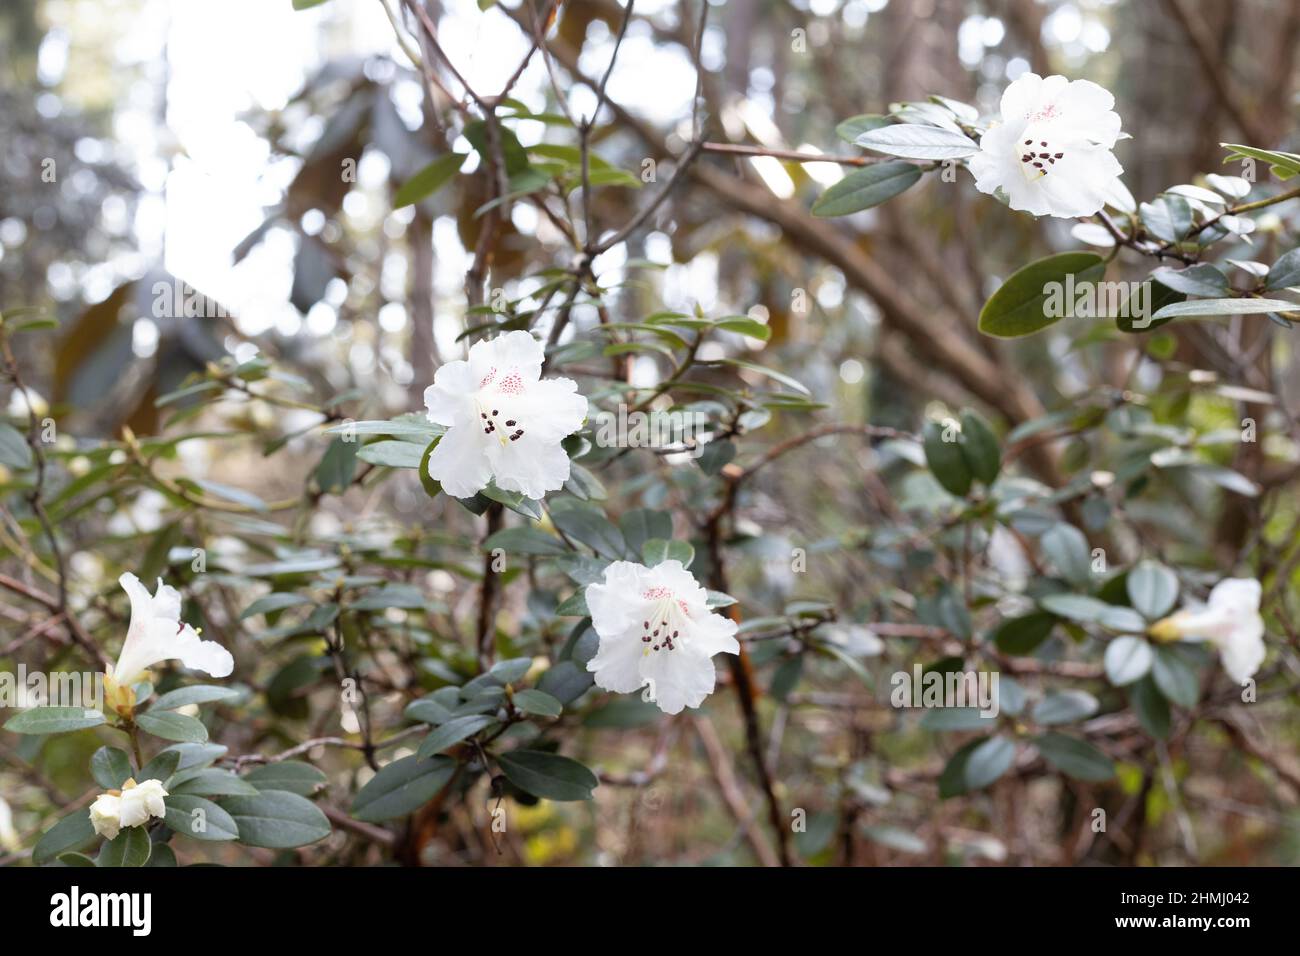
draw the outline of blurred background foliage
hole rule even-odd
[[[559,737],[603,778],[594,805],[540,803],[520,813],[502,848],[486,835],[487,781],[466,778],[458,806],[435,800],[386,836],[344,827],[303,861],[489,863],[771,862],[782,856],[817,863],[1293,863],[1300,859],[1296,717],[1297,431],[1300,376],[1292,334],[1260,323],[1183,323],[1134,338],[1105,323],[1070,322],[1011,343],[977,333],[979,306],[1015,267],[1076,244],[1065,221],[1036,221],[936,176],[882,208],[831,221],[808,212],[840,168],[714,153],[699,156],[645,223],[593,263],[593,284],[567,308],[558,365],[594,397],[616,398],[618,382],[652,391],[673,369],[639,332],[610,352],[596,327],[670,311],[756,318],[767,339],[722,331],[701,358],[747,358],[793,377],[811,395],[736,368],[699,368],[695,380],[723,390],[718,420],[753,411],[722,461],[596,460],[611,521],[642,506],[672,513],[677,537],[695,541],[700,579],[735,596],[754,643],[699,716],[669,720],[641,701],[588,692],[561,721]],[[346,574],[356,589],[409,587],[343,615],[380,727],[397,727],[410,700],[476,672],[471,637],[482,586],[482,521],[445,497],[429,500],[414,469],[332,457],[322,426],[418,412],[436,367],[462,355],[466,330],[556,322],[552,271],[572,268],[581,179],[575,136],[553,86],[587,116],[623,19],[614,0],[565,0],[549,36],[557,82],[535,56],[498,109],[532,191],[484,211],[499,191],[477,133],[411,61],[436,62],[406,6],[378,1],[169,3],[152,0],[46,0],[0,4],[0,311],[30,308],[58,322],[9,342],[38,418],[58,422],[44,503],[61,538],[69,599],[111,649],[126,622],[116,574],[167,575],[187,596],[187,614],[234,651],[247,702],[218,710],[210,734],[237,759],[340,731],[329,621],[313,614]],[[856,155],[834,132],[843,119],[939,93],[992,112],[1006,83],[1027,70],[1090,78],[1112,90],[1130,139],[1117,147],[1129,189],[1140,199],[1222,167],[1222,141],[1295,151],[1300,4],[1290,0],[731,0],[713,5],[699,50],[705,139],[776,152],[801,148]],[[1038,700],[1056,667],[1100,700],[1086,731],[1117,764],[1104,784],[1061,777],[1029,753],[991,790],[940,800],[938,778],[968,737],[883,706],[891,671],[964,660],[963,639],[993,632],[1013,599],[1062,562],[1033,543],[1064,517],[1122,569],[1145,555],[1173,565],[1191,593],[1234,571],[1262,577],[1272,600],[1270,690],[1245,718],[1222,715],[1224,688],[1206,671],[1206,710],[1177,710],[1174,731],[1156,740],[1100,676],[1098,643],[1061,624],[1019,677]],[[691,136],[697,3],[637,2],[592,142],[592,219],[609,231],[629,222],[666,183]],[[1004,443],[1003,499],[1029,502],[1008,522],[958,508],[925,469],[912,433],[963,408],[978,409]],[[83,794],[90,739],[0,740],[0,779],[23,834],[38,832]],[[529,49],[531,7],[427,0],[447,50],[480,94],[500,89]],[[573,655],[572,620],[554,614],[573,586],[531,562],[504,575],[495,625],[499,658],[537,657],[539,670]],[[47,593],[61,586],[20,469],[8,470],[0,568]],[[74,641],[28,640],[34,608],[4,596],[0,658],[67,667],[79,660]],[[333,823],[371,771],[356,750],[319,748],[309,758],[329,774]],[[1246,256],[1271,261],[1296,242],[1296,208],[1270,210]],[[410,204],[397,193],[449,150],[468,156],[458,175]],[[1214,442],[1247,411],[1266,423],[1260,445]],[[741,466],[781,450],[743,489],[723,472],[738,447]],[[1150,467],[1160,448],[1195,449],[1201,469]],[[25,430],[28,408],[10,380],[0,411]],[[302,605],[247,614],[266,592],[302,594]],[[1107,807],[1117,835],[1094,834],[1087,825],[1094,807]],[[755,682],[756,715],[733,702],[736,680]],[[486,286],[467,282],[487,228]],[[722,537],[730,568],[724,589],[709,536]],[[1120,259],[1109,278],[1143,278],[1143,263]],[[510,303],[505,312],[469,309],[484,292]],[[766,826],[800,808],[806,829]],[[896,438],[852,433],[866,424],[900,429]],[[709,524],[727,501],[725,529]]]

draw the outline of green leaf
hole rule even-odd
[[[6,423],[0,422],[0,464],[10,468],[25,469],[31,466],[33,459],[31,449],[23,435],[17,429]]]
[[[1185,659],[1177,648],[1168,646],[1155,646],[1151,674],[1155,684],[1165,698],[1184,708],[1190,709],[1195,707],[1199,698],[1199,682],[1196,669]]]
[[[923,446],[928,467],[941,486],[955,497],[964,497],[970,490],[973,478],[970,468],[960,446],[960,437],[955,427],[929,419],[923,427]],[[951,434],[953,440],[945,442],[945,434]]]
[[[854,140],[855,144],[874,151],[907,158],[936,160],[961,158],[975,154],[979,149],[978,144],[959,132],[918,124],[892,124],[865,131]]]
[[[430,196],[457,174],[467,158],[467,154],[450,153],[436,159],[417,173],[399,188],[393,199],[393,205],[395,209],[418,202]]]
[[[441,440],[442,436],[433,438],[424,451],[419,464],[419,477],[423,488],[429,498],[435,498],[441,493],[442,489],[440,482],[432,477],[430,470],[430,457]]]
[[[721,359],[720,363],[749,371],[770,378],[803,395],[810,395],[808,388],[794,378],[776,370],[741,359]]]
[[[153,735],[167,740],[190,743],[200,743],[208,741],[208,732],[202,722],[192,717],[169,711],[155,712],[151,711],[135,717],[136,725],[142,730]]]
[[[90,768],[92,776],[97,784],[104,789],[120,789],[122,783],[132,775],[132,769],[127,754],[120,749],[105,746],[98,749],[91,757]]]
[[[1163,307],[1152,317],[1156,320],[1167,318],[1241,315],[1294,310],[1298,308],[1297,303],[1278,299],[1244,297],[1240,298],[1200,299],[1172,303]]]
[[[281,790],[307,797],[311,796],[324,786],[327,781],[326,775],[318,769],[303,762],[290,760],[257,766],[246,773],[243,777],[260,791],[269,790]]]
[[[147,829],[143,826],[123,828],[114,839],[106,841],[101,847],[96,860],[96,866],[101,868],[116,867],[143,867],[148,861],[152,847]]]
[[[1170,322],[1171,318],[1162,319],[1157,322],[1154,317],[1165,305],[1185,301],[1185,294],[1171,289],[1159,282],[1153,283],[1145,282],[1130,297],[1115,320],[1117,329],[1127,334],[1150,332]]]
[[[1045,760],[1066,775],[1076,779],[1092,782],[1108,780],[1115,775],[1115,766],[1109,758],[1094,746],[1084,740],[1062,734],[1051,732],[1035,738],[1034,743]]]
[[[1133,607],[1148,619],[1154,621],[1166,615],[1175,603],[1179,592],[1179,582],[1173,571],[1153,560],[1140,561],[1128,574],[1126,581],[1127,592]]]
[[[98,837],[90,820],[88,810],[83,807],[62,818],[40,837],[33,850],[32,859],[36,865],[43,865],[55,859],[62,853],[84,849],[94,843]]]
[[[1042,535],[1040,543],[1045,554],[1066,580],[1075,585],[1087,586],[1091,578],[1091,567],[1089,546],[1086,538],[1080,530],[1071,525],[1062,522],[1055,525]]]
[[[495,717],[482,715],[467,715],[450,719],[434,729],[424,738],[417,752],[417,757],[422,760],[440,753],[449,747],[462,741],[497,721]]]
[[[1154,657],[1150,644],[1143,638],[1130,635],[1125,635],[1108,642],[1104,656],[1104,666],[1111,683],[1117,686],[1124,686],[1142,679],[1151,669]]]
[[[1264,288],[1270,291],[1288,287],[1300,286],[1300,247],[1289,251],[1277,259],[1269,270]]]
[[[696,460],[698,465],[705,474],[716,475],[735,457],[737,450],[734,443],[729,440],[714,440],[706,443],[701,450],[699,456]]]
[[[892,122],[889,117],[878,114],[862,114],[842,121],[836,127],[835,131],[837,136],[846,143],[854,144],[859,136],[868,131],[890,125]]]
[[[984,418],[973,410],[965,409],[960,413],[961,433],[960,447],[971,474],[986,485],[991,485],[997,477],[1001,462],[1001,453],[997,439],[992,429]]]
[[[1161,694],[1153,680],[1148,677],[1133,684],[1129,692],[1130,705],[1136,714],[1141,725],[1152,737],[1164,740],[1168,735],[1171,723],[1171,714],[1166,698]]]
[[[150,713],[176,709],[194,704],[201,704],[236,699],[243,695],[238,690],[212,685],[192,685],[174,690],[162,695],[154,701],[150,708]]]
[[[1208,297],[1218,297],[1226,295],[1230,288],[1228,280],[1222,271],[1212,264],[1202,263],[1193,265],[1181,270],[1164,267],[1157,268],[1152,274],[1153,279],[1167,288],[1188,295]]]
[[[1075,290],[1104,276],[1105,264],[1101,257],[1091,252],[1069,252],[1053,255],[1036,261],[1016,271],[995,291],[981,310],[978,327],[981,332],[995,337],[1017,337],[1031,334],[1056,323],[1072,311],[1073,303],[1065,295],[1072,277]]]
[[[360,447],[358,442],[336,437],[327,448],[318,465],[315,472],[316,481],[322,492],[333,494],[340,494],[350,486],[356,470],[356,459]]]
[[[482,498],[496,502],[517,513],[534,520],[540,520],[542,513],[539,503],[517,492],[506,491],[496,487],[495,483],[491,483],[478,494]],[[481,514],[483,510],[478,510],[475,514]]]
[[[1225,158],[1224,163],[1231,162],[1239,157],[1247,157],[1257,159],[1270,164],[1272,172],[1281,180],[1286,180],[1300,173],[1300,155],[1277,151],[1267,150],[1239,144],[1221,143],[1220,146],[1231,151],[1229,156]]]
[[[446,757],[436,756],[428,760],[421,760],[413,755],[395,761],[382,768],[358,793],[352,805],[352,816],[361,821],[375,823],[406,816],[434,798],[451,779],[457,766],[456,761]]]
[[[1056,622],[1056,616],[1046,612],[1033,612],[1022,616],[1006,620],[993,632],[992,639],[998,648],[1005,653],[1016,655],[1030,655],[1049,637]]]
[[[265,790],[255,796],[232,797],[226,800],[225,806],[238,828],[240,842],[246,845],[277,849],[292,848],[311,844],[327,837],[332,832],[328,820],[318,807],[309,800],[297,794],[285,791]]]
[[[190,794],[200,796],[240,796],[255,795],[260,791],[257,787],[227,770],[215,768],[202,768],[179,774],[168,783],[169,795]]]
[[[267,505],[262,499],[250,491],[232,486],[199,478],[188,479],[182,479],[182,483],[188,483],[215,497],[240,505],[254,511],[267,511]]]
[[[515,706],[524,713],[536,716],[557,717],[562,713],[563,705],[553,696],[537,689],[525,689],[514,693],[513,699]]]
[[[715,328],[736,333],[758,339],[765,342],[771,337],[771,327],[766,323],[749,316],[733,316],[718,320]]]
[[[142,767],[134,776],[139,783],[152,778],[161,781],[166,781],[177,772],[183,756],[177,751],[169,749],[164,749]]]
[[[201,841],[217,842],[240,839],[240,828],[227,810],[215,803],[201,796],[189,794],[174,794],[165,799],[166,810],[165,821],[168,827],[176,833]]]
[[[84,854],[72,852],[62,854],[58,856],[58,861],[67,867],[92,868],[97,865],[95,861]]]
[[[551,516],[553,523],[567,536],[591,547],[597,554],[614,559],[621,558],[625,553],[626,546],[621,532],[604,515],[592,508],[582,506],[552,511]]]
[[[1037,602],[1046,610],[1057,616],[1084,623],[1099,623],[1110,611],[1112,606],[1096,598],[1079,594],[1059,593],[1040,597]]]
[[[1082,690],[1049,691],[1035,707],[1032,713],[1033,718],[1038,724],[1049,725],[1069,723],[1091,716],[1098,710],[1099,704],[1094,696]]]
[[[1193,220],[1191,206],[1184,198],[1176,195],[1165,194],[1157,197],[1150,203],[1141,203],[1139,209],[1139,216],[1146,229],[1157,238],[1170,243],[1180,242],[1186,238],[1191,229]]]
[[[920,179],[922,171],[916,164],[904,162],[886,162],[854,170],[829,188],[814,204],[811,211],[814,216],[829,217],[849,215],[878,205],[907,190]]]
[[[383,440],[363,446],[357,453],[357,457],[363,461],[376,465],[394,468],[405,468],[418,469],[424,460],[425,448],[412,442],[393,440]]]
[[[586,601],[586,588],[580,588],[556,608],[555,615],[563,617],[586,617],[590,614]]]
[[[168,844],[154,842],[149,860],[145,865],[152,868],[176,868],[178,864],[175,854]]]
[[[537,555],[542,556],[566,554],[570,551],[561,539],[531,526],[521,526],[504,529],[493,534],[484,543],[484,549],[489,552],[499,548],[509,553]]]
[[[558,801],[590,800],[592,792],[599,782],[595,775],[581,763],[561,755],[529,750],[516,750],[496,757],[507,779],[518,788],[536,797]]]
[[[529,657],[518,657],[499,661],[492,665],[488,674],[502,685],[517,683],[523,679],[531,668],[534,660]]]
[[[939,795],[944,799],[988,786],[1009,769],[1015,757],[1015,744],[1006,737],[996,736],[971,741],[955,753],[943,770],[939,782]]]
[[[314,603],[310,597],[293,593],[280,592],[269,594],[253,602],[240,615],[240,620],[261,614],[271,613],[291,607]]]
[[[657,539],[652,539],[647,541],[642,545],[641,554],[644,564],[648,567],[653,567],[665,561],[672,560],[677,560],[685,567],[689,568],[693,561],[695,554],[693,546],[686,542]]]
[[[22,711],[11,718],[4,724],[4,729],[15,733],[39,735],[62,733],[95,727],[105,723],[105,716],[97,710],[77,707],[35,707]]]
[[[294,11],[299,11],[309,9],[323,4],[329,0],[293,0],[292,4]]]

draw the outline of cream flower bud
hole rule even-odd
[[[120,813],[120,797],[109,793],[105,793],[98,796],[90,806],[89,814],[93,829],[98,834],[110,840],[114,839],[118,834],[121,826]]]
[[[139,784],[133,779],[127,779],[120,791],[110,791],[97,797],[90,807],[89,814],[95,832],[111,840],[117,836],[121,828],[145,825],[150,818],[163,818],[166,811],[164,798],[168,795],[161,782],[155,779],[146,780]]]
[[[165,814],[164,798],[168,795],[161,782],[155,779],[150,779],[137,784],[132,780],[128,780],[123,787],[120,800],[120,822],[122,827],[132,827],[144,824],[152,817],[162,818]]]

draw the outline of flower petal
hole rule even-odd
[[[436,371],[433,384],[426,388],[424,396],[429,421],[447,426],[467,423],[471,417],[470,397],[477,389],[477,381],[473,378],[469,363],[465,361],[455,361],[443,365]]]
[[[563,447],[557,443],[548,443],[528,433],[518,440],[501,442],[489,440],[485,445],[485,455],[499,488],[520,493],[536,501],[544,498],[547,492],[560,489],[569,478],[571,467],[569,458]]]
[[[586,603],[595,629],[603,642],[606,637],[613,638],[634,627],[642,615],[645,601],[642,597],[650,571],[642,565],[626,561],[615,561],[605,568],[603,581],[589,585],[585,591]]]
[[[469,353],[469,361],[475,390],[499,385],[510,377],[512,372],[518,372],[521,384],[528,385],[538,382],[545,355],[542,345],[527,331],[515,330],[488,340],[481,340],[472,346]]]
[[[663,712],[671,715],[679,713],[686,707],[698,707],[712,692],[716,684],[716,671],[711,658],[694,651],[687,645],[671,651],[652,653],[641,658],[641,675],[652,682],[651,686],[655,702]]]
[[[454,497],[461,498],[470,497],[486,487],[492,476],[492,469],[487,457],[481,434],[473,424],[450,427],[430,455],[428,466],[430,477],[440,482],[445,492]]]

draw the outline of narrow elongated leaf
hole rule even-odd
[[[815,217],[833,217],[853,214],[880,204],[902,193],[916,183],[921,178],[921,170],[916,164],[899,161],[882,163],[854,170],[828,189],[814,204],[811,211]]]
[[[97,710],[77,707],[34,707],[23,711],[12,717],[5,723],[4,729],[14,733],[38,735],[62,733],[95,727],[105,723],[105,716]]]
[[[1284,300],[1263,298],[1243,297],[1241,298],[1199,299],[1172,303],[1159,309],[1153,318],[1158,320],[1163,318],[1220,316],[1267,313],[1300,309],[1300,304]]]
[[[923,446],[928,467],[941,486],[956,497],[964,497],[970,490],[973,478],[970,467],[960,447],[960,437],[955,428],[943,423],[931,420],[923,427]],[[944,440],[951,435],[952,441]]]
[[[325,774],[311,765],[297,761],[283,761],[256,767],[246,773],[243,778],[259,790],[281,790],[307,797],[312,795],[326,784],[327,779]]]
[[[468,154],[451,153],[438,158],[418,172],[399,189],[392,200],[395,209],[418,202],[430,196],[450,180],[462,168]]]
[[[174,690],[162,695],[154,701],[150,708],[150,712],[173,710],[193,704],[202,704],[235,699],[241,697],[241,692],[235,689],[209,685],[195,685]]]
[[[448,783],[455,771],[456,762],[446,757],[436,756],[427,760],[420,760],[414,756],[408,756],[386,765],[358,793],[352,805],[352,814],[356,819],[368,822],[378,822],[405,816],[427,803]]]
[[[276,849],[297,847],[316,842],[328,836],[331,830],[328,820],[318,807],[309,800],[297,794],[285,791],[265,790],[254,796],[240,796],[227,799],[224,805],[238,828],[240,842],[249,845]]]
[[[37,842],[33,850],[32,859],[35,864],[42,865],[56,858],[62,853],[80,850],[90,846],[98,837],[90,820],[88,810],[84,807],[68,814],[46,831]]]
[[[855,144],[874,151],[906,158],[936,160],[961,158],[975,154],[979,149],[978,144],[961,133],[921,124],[892,124],[863,132],[856,138]]]
[[[190,794],[174,794],[165,798],[166,811],[165,821],[170,829],[179,834],[201,841],[219,842],[233,840],[240,837],[239,827],[225,808],[201,796]]]
[[[498,762],[507,779],[518,788],[537,797],[559,801],[589,800],[599,781],[591,771],[579,762],[563,756],[539,751],[518,750],[498,756]]]
[[[168,740],[190,743],[200,743],[208,741],[208,732],[203,723],[192,717],[170,711],[150,712],[136,716],[136,723],[140,729],[155,736]]]
[[[1086,781],[1097,782],[1109,779],[1115,775],[1114,763],[1103,753],[1087,741],[1055,732],[1050,732],[1034,739],[1035,745],[1044,758],[1053,766],[1070,777]]]
[[[997,337],[1017,337],[1031,334],[1056,323],[1073,312],[1074,300],[1068,293],[1072,287],[1077,292],[1083,285],[1098,281],[1104,274],[1105,266],[1101,257],[1091,252],[1068,252],[1046,257],[1021,268],[1011,275],[986,302],[979,316],[979,331]]]

